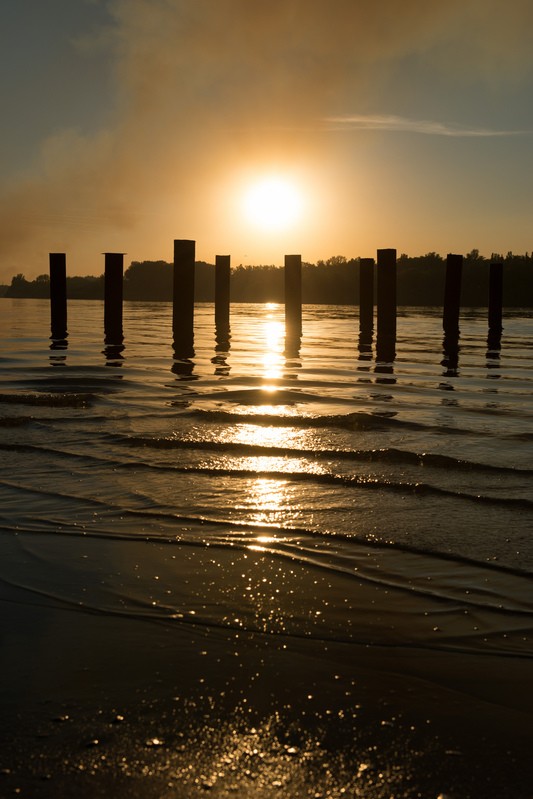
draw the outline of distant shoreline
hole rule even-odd
[[[444,306],[442,302],[407,302],[398,303],[397,307],[400,314],[408,308],[423,308],[439,310]],[[359,302],[353,302],[315,301],[309,302],[302,301],[302,307],[319,305],[328,306],[359,308]],[[270,303],[283,306],[283,300],[268,298],[264,299],[242,300],[232,300],[231,305],[251,304],[264,305]],[[516,314],[525,313],[533,313],[533,303],[529,305],[522,304],[518,305],[504,303],[503,308]],[[172,305],[172,299],[148,299],[124,297],[124,303],[159,303]],[[461,313],[467,313],[471,311],[487,309],[487,302],[478,304],[461,304]],[[0,300],[15,300],[19,299],[49,301],[49,297],[21,296],[14,297],[0,294]],[[104,297],[68,297],[68,302],[104,302]],[[195,304],[214,304],[214,299],[195,300]]]
[[[331,305],[359,304],[360,258],[348,260],[340,255],[324,261],[302,264],[302,304]],[[399,256],[397,260],[397,306],[426,307],[443,307],[447,261],[435,252],[418,257]],[[237,265],[231,269],[231,303],[284,302],[284,268],[272,265],[252,266]],[[174,264],[164,261],[133,261],[124,272],[123,293],[125,301],[173,301]],[[533,308],[533,257],[528,254],[518,256],[508,253],[507,257],[499,259],[503,266],[503,306],[509,308]],[[463,260],[461,295],[461,307],[484,307],[488,305],[490,260],[479,255],[474,249]],[[4,287],[3,297],[49,299],[50,285],[48,274],[43,274],[31,281],[19,274],[12,278],[11,285]],[[104,275],[96,276],[67,276],[67,299],[104,299]],[[197,260],[195,264],[195,302],[213,302],[215,298],[215,265]]]

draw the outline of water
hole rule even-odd
[[[281,305],[232,305],[231,340],[216,342],[212,305],[197,306],[194,357],[173,358],[169,304],[130,303],[124,309],[124,348],[103,348],[101,302],[70,302],[68,348],[49,349],[49,304],[42,300],[2,300],[0,328],[0,501],[0,595],[8,620],[2,662],[5,704],[29,712],[45,693],[58,702],[107,690],[117,702],[121,688],[153,694],[152,678],[158,685],[157,700],[165,703],[178,682],[182,701],[207,702],[221,726],[220,696],[256,707],[255,731],[283,707],[300,729],[329,729],[328,715],[353,721],[334,746],[356,761],[348,777],[330,752],[327,777],[312,777],[316,795],[388,796],[414,796],[427,777],[428,763],[417,764],[415,742],[402,757],[398,771],[370,781],[376,722],[394,730],[381,755],[388,761],[407,728],[416,737],[422,723],[433,723],[445,752],[451,729],[482,729],[487,753],[501,732],[531,733],[533,713],[527,691],[533,653],[533,448],[533,391],[532,312],[508,314],[500,350],[487,350],[486,315],[477,309],[463,313],[458,364],[443,361],[441,315],[432,309],[404,309],[399,316],[395,362],[380,363],[357,348],[357,321],[351,307],[305,306],[301,346],[286,349]],[[463,769],[437,767],[438,751],[431,758],[437,789],[444,791],[453,771],[468,796],[465,773],[477,774],[463,742],[451,741],[462,753]],[[288,795],[287,768],[264,772],[246,789],[244,767],[237,788],[259,796],[259,787]],[[200,789],[202,780],[190,770],[174,783]],[[226,782],[204,776],[223,796]],[[522,795],[506,776],[513,798]],[[353,722],[354,707],[366,725]],[[305,779],[292,795],[304,795]]]

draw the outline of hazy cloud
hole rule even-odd
[[[412,119],[394,115],[348,115],[328,117],[324,121],[329,130],[368,130],[415,133],[430,135],[458,137],[495,137],[519,135],[528,133],[531,131],[507,130],[494,130],[483,128],[464,127],[456,124],[427,120]]]

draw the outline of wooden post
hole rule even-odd
[[[396,249],[382,249],[377,251],[377,328],[378,338],[381,334],[396,337],[396,313],[397,309],[396,296]]]
[[[503,289],[503,264],[500,262],[491,262],[489,270],[488,325],[487,352],[488,366],[496,366],[499,359],[501,347],[501,337],[503,329],[502,319]]]
[[[62,253],[49,253],[50,290],[51,328],[51,339],[57,342],[65,342],[68,335],[67,330],[67,303],[66,280],[66,254]]]
[[[489,291],[488,320],[489,332],[500,337],[503,329],[502,322],[503,284],[503,264],[500,262],[491,262],[489,274]]]
[[[395,354],[396,332],[397,296],[396,255],[396,249],[379,249],[377,253],[377,346],[376,360],[390,362],[394,360]]]
[[[181,357],[187,358],[193,356],[194,332],[194,296],[195,274],[195,240],[174,240],[173,303],[173,328],[174,350]]]
[[[215,323],[216,327],[222,330],[229,328],[230,316],[230,255],[216,255],[215,260]]]
[[[448,254],[446,262],[446,271],[444,301],[443,316],[443,328],[445,333],[449,336],[453,337],[459,335],[459,316],[463,260],[463,256],[456,254]]]
[[[104,292],[104,329],[105,343],[111,345],[120,345],[123,341],[122,315],[123,309],[123,253],[105,253]]]
[[[373,329],[374,305],[374,258],[361,258],[359,266],[359,348],[360,352],[370,352],[372,347]]]
[[[299,339],[301,335],[302,325],[302,294],[301,271],[301,255],[285,255],[284,281],[285,291],[285,318],[286,338],[293,340],[295,338]]]

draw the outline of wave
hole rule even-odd
[[[222,519],[202,515],[165,513],[157,510],[120,509],[123,515],[156,519],[169,519],[178,524],[194,527],[203,534],[199,538],[196,533],[192,536],[185,531],[170,536],[165,532],[140,533],[118,532],[111,529],[101,530],[80,530],[70,526],[63,531],[57,521],[53,521],[53,529],[42,530],[18,527],[15,535],[50,536],[64,536],[75,538],[138,542],[197,547],[215,547],[248,548],[252,545],[274,554],[283,555],[288,554],[291,559],[295,559],[295,552],[302,552],[302,539],[308,539],[311,553],[316,556],[316,542],[323,542],[328,557],[332,557],[331,541],[337,545],[362,548],[366,558],[369,552],[393,552],[404,553],[442,562],[471,567],[484,571],[526,578],[528,582],[528,592],[533,582],[533,575],[526,570],[489,561],[482,561],[453,553],[439,552],[393,541],[377,541],[371,538],[354,534],[324,532],[306,527],[289,526],[283,527],[273,524]],[[15,530],[5,525],[0,525],[0,534],[13,535]],[[91,499],[95,505],[108,505],[103,500]],[[276,548],[264,545],[265,536]],[[257,547],[258,538],[263,539],[263,543]],[[223,528],[227,531],[223,534],[219,531]],[[533,600],[530,608],[533,613]]]
[[[98,397],[93,393],[59,392],[57,393],[0,393],[0,403],[53,407],[61,407],[86,408],[92,405]]]
[[[221,409],[214,410],[197,408],[189,408],[183,412],[183,416],[214,424],[242,423],[243,421],[257,425],[274,426],[285,426],[289,425],[298,428],[339,428],[346,431],[366,431],[389,430],[394,428],[418,431],[428,431],[452,435],[471,435],[471,430],[465,428],[431,425],[404,419],[396,418],[397,411],[377,410],[371,413],[357,412],[335,414],[331,415],[303,414],[300,409],[297,415],[292,412],[281,414],[277,406],[271,413],[239,412],[226,411]],[[182,405],[181,401],[176,401],[177,407]],[[271,405],[266,400],[263,405]]]
[[[327,472],[268,468],[259,468],[256,463],[252,469],[238,463],[229,468],[219,465],[204,466],[200,464],[182,466],[174,464],[149,462],[137,459],[130,461],[121,461],[112,457],[106,457],[36,445],[12,443],[14,444],[0,444],[0,450],[34,453],[41,453],[110,467],[114,470],[136,471],[143,470],[189,475],[223,476],[229,479],[236,479],[266,477],[275,480],[334,486],[350,489],[376,490],[421,496],[441,496],[481,504],[494,505],[510,509],[525,510],[533,510],[533,500],[529,499],[486,495],[434,485],[425,482],[401,481],[366,475],[350,475]],[[0,484],[15,485],[4,480]]]
[[[316,460],[352,460],[373,463],[400,465],[430,466],[435,468],[474,471],[506,473],[524,475],[533,475],[533,469],[499,466],[455,458],[451,456],[425,452],[420,453],[394,448],[382,448],[367,450],[325,449],[305,449],[258,445],[223,441],[181,439],[173,437],[157,437],[122,435],[117,434],[113,437],[115,442],[134,448],[149,448],[165,450],[181,450],[208,451],[247,456],[306,457]]]
[[[397,424],[417,430],[425,429],[425,425],[419,423],[394,418],[396,414],[394,411],[376,411],[372,413],[355,412],[326,415],[280,414],[277,406],[275,412],[269,413],[239,413],[234,411],[212,410],[201,408],[188,409],[183,415],[204,421],[227,424],[231,422],[242,422],[244,418],[248,423],[283,426],[289,423],[295,427],[340,427],[346,430],[373,430]],[[266,399],[260,404],[269,406],[273,403]]]
[[[39,417],[33,416],[13,416],[9,417],[5,416],[0,418],[0,427],[19,427],[31,424],[35,422]]]
[[[510,568],[399,546],[346,537],[332,552],[327,536],[317,532],[268,527],[269,536],[257,536],[258,529],[236,524],[221,534],[209,522],[202,539],[184,533],[174,539],[93,532],[60,533],[71,540],[70,548],[49,548],[50,535],[17,533],[17,545],[23,547],[25,565],[18,575],[4,566],[0,579],[12,601],[19,601],[9,592],[12,588],[78,612],[130,617],[171,624],[189,624],[247,632],[355,644],[467,652],[532,659],[531,638],[533,627],[532,577]],[[72,560],[78,558],[72,540],[83,540],[83,553],[89,552],[87,592],[69,578]],[[277,581],[275,595],[270,581],[260,579],[271,559],[285,561],[288,579]],[[107,560],[123,564],[115,582],[101,578],[102,558],[99,545],[106,545]],[[252,576],[268,602],[244,591],[241,573],[248,558]],[[205,567],[216,561],[222,569],[217,580],[205,582]],[[130,578],[128,564],[138,562],[143,558],[145,578],[135,573]],[[180,559],[162,554],[162,543],[182,553]],[[185,570],[187,588],[181,591],[180,570]],[[122,548],[113,558],[110,541]],[[195,551],[194,560],[183,556],[191,546]],[[153,583],[154,568],[161,582]]]

